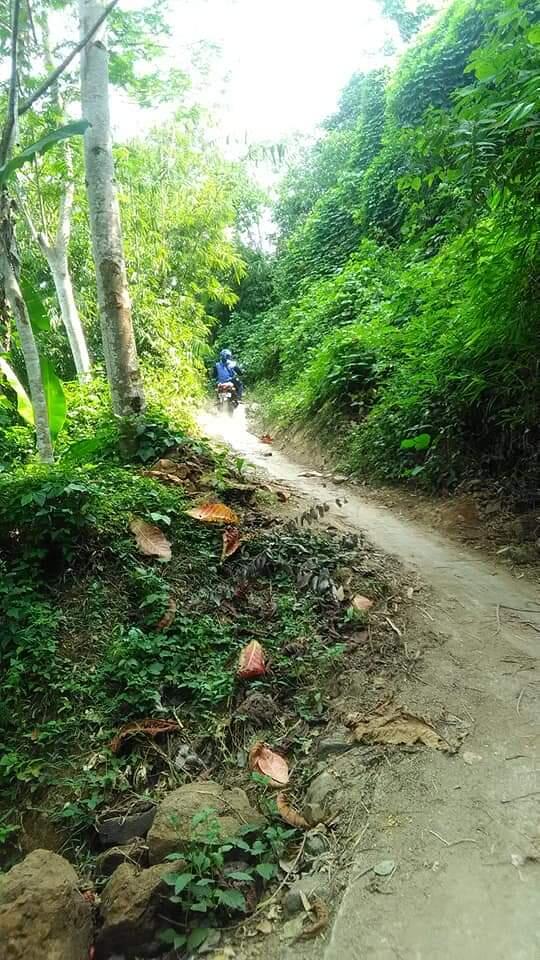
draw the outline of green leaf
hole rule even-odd
[[[431,435],[427,433],[423,433],[413,438],[408,438],[401,441],[400,447],[404,450],[409,450],[424,451],[428,449],[431,444]]]
[[[96,437],[76,441],[68,446],[62,455],[61,459],[73,463],[89,463],[94,459],[92,455],[101,447],[103,442],[101,438]]]
[[[209,905],[207,901],[201,901],[191,904],[190,910],[198,912],[206,913]]]
[[[56,374],[49,360],[41,356],[40,361],[43,384],[46,398],[51,436],[53,443],[60,432],[65,421],[67,413],[67,408],[65,395],[62,383]]]
[[[253,878],[250,874],[244,871],[233,871],[231,872],[227,872],[226,876],[228,880],[231,879],[235,880],[248,882],[252,882]]]
[[[193,878],[193,874],[189,873],[185,873],[174,877],[174,890],[176,895],[180,894],[191,881]]]
[[[187,939],[187,946],[188,950],[192,950],[196,949],[206,941],[210,933],[210,928],[197,928],[192,931]]]
[[[161,932],[159,936],[161,941],[166,944],[172,946],[176,949],[186,945],[188,939],[186,935],[178,932],[171,928],[167,928]]]
[[[536,24],[530,28],[527,34],[527,39],[529,43],[534,44],[540,44],[540,24]]]
[[[270,863],[260,863],[255,867],[255,871],[264,879],[268,881],[274,876],[275,872],[275,866]]]
[[[57,143],[77,135],[82,135],[89,126],[88,120],[80,120],[68,124],[49,133],[38,141],[32,144],[23,151],[12,158],[0,168],[0,185],[2,185],[11,177],[14,172],[25,164],[32,161],[38,156],[43,154],[50,149]]]
[[[245,911],[246,909],[246,902],[244,896],[240,891],[231,889],[221,890],[217,891],[219,902],[231,909]]]
[[[6,379],[9,385],[15,392],[17,396],[17,410],[22,419],[30,425],[34,426],[34,417],[32,403],[26,391],[9,363],[2,357],[0,357],[0,372]]]
[[[25,280],[20,280],[20,287],[28,312],[31,324],[34,332],[39,331],[48,332],[50,329],[50,319],[42,300],[33,286]]]

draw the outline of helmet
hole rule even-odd
[[[231,359],[232,357],[232,352],[228,349],[223,349],[220,354],[220,359],[222,362],[226,362],[226,361]]]

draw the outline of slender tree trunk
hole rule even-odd
[[[123,249],[119,209],[116,191],[110,124],[108,77],[108,54],[104,24],[97,31],[84,49],[81,65],[81,94],[83,115],[91,124],[84,137],[86,178],[101,327],[105,359],[114,413],[121,417],[140,413],[144,408],[144,397],[133,328]],[[99,0],[79,0],[80,28],[82,36],[86,34],[103,12],[104,7]]]
[[[16,324],[25,363],[33,410],[37,449],[42,461],[52,463],[54,459],[47,404],[37,346],[26,306],[18,283],[19,257],[13,222],[13,205],[6,188],[2,187],[0,191],[0,281],[3,288],[3,300],[8,304]],[[21,0],[13,0],[11,7],[11,67],[7,111],[0,138],[0,165],[4,165],[10,155],[16,137],[18,110],[18,52]]]
[[[30,393],[34,414],[34,420],[38,453],[44,462],[52,463],[54,459],[49,424],[48,412],[37,346],[25,303],[20,290],[16,269],[18,258],[11,220],[10,203],[7,193],[4,189],[1,196],[0,223],[0,277],[5,293],[5,297],[15,321],[24,358]]]

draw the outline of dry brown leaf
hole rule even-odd
[[[265,652],[259,641],[253,640],[243,648],[240,654],[237,676],[241,679],[253,679],[262,676],[266,673]]]
[[[239,530],[235,527],[227,527],[223,533],[223,544],[221,556],[221,562],[224,562],[225,559],[232,556],[241,547],[241,540]]]
[[[437,732],[429,722],[392,703],[386,703],[378,707],[373,713],[364,715],[357,714],[350,717],[346,724],[353,727],[353,734],[356,742],[362,742],[401,745],[412,745],[419,743],[434,749],[445,750],[453,750],[452,746],[441,736]]]
[[[225,505],[221,503],[209,503],[189,509],[185,511],[187,515],[193,518],[205,522],[212,523],[239,524],[239,518],[235,512]]]
[[[279,793],[276,798],[276,804],[278,812],[282,819],[290,825],[298,829],[303,830],[310,829],[310,825],[292,806],[287,803],[284,793]]]
[[[160,630],[164,630],[171,626],[175,618],[177,607],[176,601],[171,597],[168,601],[166,611],[156,625],[156,629]]]
[[[130,522],[129,526],[136,539],[137,545],[140,552],[147,556],[153,556],[166,561],[170,561],[172,556],[171,545],[160,529],[156,526],[148,523],[140,518],[133,518]]]
[[[261,436],[260,441],[261,443],[269,445],[273,443],[273,439],[271,435],[267,434],[263,434],[265,435]]]
[[[275,491],[277,498],[280,502],[288,502],[291,496],[290,492],[281,488]]]
[[[154,737],[160,734],[178,730],[180,729],[179,723],[175,720],[171,720],[153,719],[149,718],[141,721],[130,722],[121,727],[117,734],[110,743],[110,749],[112,753],[118,753],[121,747],[126,740],[140,733]]]
[[[365,612],[369,610],[373,605],[374,601],[366,597],[360,595],[356,595],[351,602],[352,607],[358,612]]]
[[[314,938],[324,931],[328,927],[329,921],[329,911],[325,902],[320,897],[315,897],[311,906],[311,909],[315,917],[315,921],[310,925],[304,928],[300,936],[305,939],[310,938]]]
[[[284,786],[288,783],[289,777],[288,765],[284,758],[275,752],[266,744],[262,742],[257,742],[251,749],[249,755],[249,766],[251,770],[256,771],[269,778],[270,785],[276,787]]]

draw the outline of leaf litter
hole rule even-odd
[[[172,557],[171,545],[159,527],[149,523],[140,518],[135,517],[130,522],[129,526],[132,533],[134,534],[139,551],[146,556],[155,557],[164,561],[170,561]]]
[[[456,748],[447,740],[437,732],[433,726],[425,719],[415,715],[390,701],[378,705],[371,713],[365,714],[359,713],[349,716],[346,720],[346,725],[352,728],[354,740],[359,743],[376,743],[390,745],[406,745],[411,746],[419,743],[431,748],[443,751],[454,752]]]

